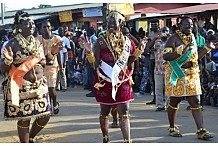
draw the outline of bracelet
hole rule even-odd
[[[138,49],[136,49],[133,55],[134,56],[137,58],[142,56],[140,55],[144,52]]]
[[[183,53],[183,47],[179,46],[175,48],[177,54],[182,55]]]
[[[89,62],[90,63],[94,63],[95,62],[95,58],[93,53],[91,51],[90,53],[86,53],[87,58]]]
[[[12,64],[13,60],[13,58],[10,60],[9,60],[5,58],[4,63],[9,66]]]
[[[169,47],[165,48],[162,52],[162,56],[163,55],[167,53],[171,53],[173,49]]]
[[[207,54],[208,52],[209,54],[212,49],[208,47],[206,47]]]

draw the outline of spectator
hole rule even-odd
[[[62,66],[63,68],[62,67],[63,73],[62,71],[63,75],[59,70],[56,84],[56,89],[57,91],[62,90],[64,93],[67,89],[67,84],[66,69],[67,65],[68,57],[67,51],[71,49],[70,44],[70,42],[68,38],[64,36],[64,29],[63,27],[59,27],[58,30],[59,35],[62,39],[63,48],[60,52]]]
[[[91,88],[91,92],[87,94],[86,93],[86,97],[93,97],[95,96],[93,92],[94,84],[93,86],[94,79],[94,75],[96,71],[95,70],[89,62],[87,62],[87,68],[88,80],[88,84]],[[97,37],[95,35],[95,31],[93,27],[88,27],[90,28],[86,28],[88,29],[86,30],[88,38],[91,44],[92,52],[95,52],[94,47],[95,42],[96,44]]]
[[[165,110],[165,89],[164,91],[165,83],[165,76],[164,78],[165,73],[164,64],[164,60],[162,54],[163,49],[164,51],[165,44],[168,39],[170,35],[169,29],[168,27],[164,27],[161,29],[161,33],[156,35],[154,38],[155,41],[154,46],[151,51],[154,53],[155,57],[155,62],[154,75],[155,87],[156,103],[156,107],[157,107],[156,111],[161,111]]]
[[[151,22],[151,31],[149,33],[148,40],[150,40],[150,41],[146,46],[146,51],[149,52],[150,52],[150,59],[149,64],[150,62],[149,69],[151,78],[152,90],[153,99],[151,102],[145,103],[148,104],[155,104],[156,102],[155,86],[154,75],[155,60],[154,53],[150,51],[153,49],[155,41],[154,37],[159,33],[160,33],[159,30],[159,20],[157,19],[152,19]]]
[[[75,49],[75,44],[72,40],[72,36],[73,34],[71,32],[67,31],[66,33],[65,31],[65,36],[69,39],[70,43],[70,48],[72,49],[68,49],[68,56],[67,69],[67,73],[66,73],[68,85],[72,88],[76,87],[75,86],[74,79],[74,70],[75,52],[74,53]]]

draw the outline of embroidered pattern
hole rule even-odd
[[[183,70],[186,75],[186,76],[178,80],[176,86],[172,86],[169,82],[170,80],[170,76],[172,72],[172,71],[168,63],[165,64],[165,80],[166,92],[166,96],[175,96],[179,97],[186,96],[199,95],[202,93],[200,83],[199,74],[200,72],[198,64],[198,58],[197,45],[193,45],[195,46],[192,46],[195,52],[194,53],[189,59],[189,60],[186,62],[191,61],[193,65],[194,66]],[[186,36],[180,31],[177,31],[177,33],[180,37],[184,45],[186,45],[190,43],[190,42],[194,44],[194,41],[196,41],[191,39],[193,38],[192,36],[193,34]],[[176,51],[175,49],[174,51]]]

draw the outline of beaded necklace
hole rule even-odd
[[[31,35],[30,38],[30,42],[29,42],[19,33],[14,37],[17,39],[18,43],[22,48],[26,50],[34,56],[37,56],[39,53],[38,49],[36,45],[36,41],[34,37],[34,36]]]
[[[185,47],[192,42],[192,38],[193,34],[192,33],[188,35],[188,36],[184,34],[179,30],[176,31],[176,32],[182,41],[185,46]]]

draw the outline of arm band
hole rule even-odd
[[[211,49],[212,48],[206,47],[207,54],[208,53],[210,53]]]
[[[144,52],[138,49],[136,49],[133,55],[134,56],[137,58],[142,56],[140,55]]]
[[[183,47],[179,46],[175,48],[177,54],[182,55],[183,53]]]
[[[163,55],[167,53],[172,53],[172,51],[173,49],[169,47],[165,48],[162,52],[162,56]]]
[[[91,62],[91,64],[95,62],[95,58],[93,53],[91,51],[90,53],[86,53],[87,58],[89,62],[90,64]]]

